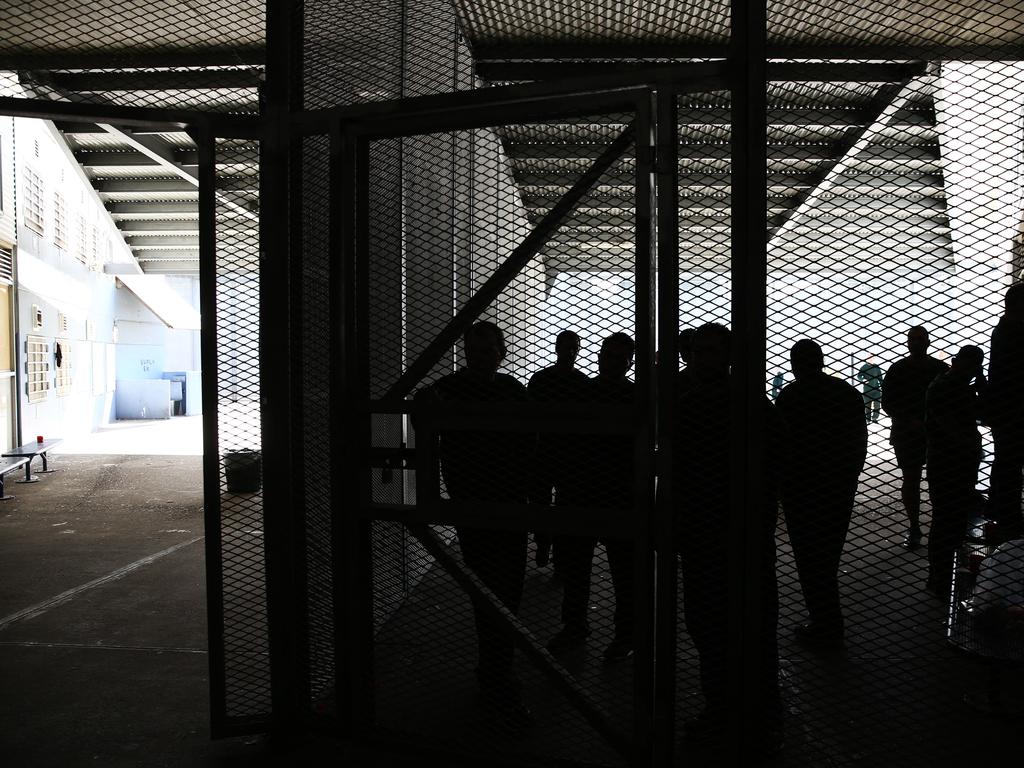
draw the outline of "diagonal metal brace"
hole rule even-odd
[[[634,124],[630,123],[540,221],[512,253],[453,317],[437,336],[408,367],[382,399],[386,402],[400,400],[410,393],[479,316],[498,296],[539,252],[605,172],[617,161],[634,141]]]
[[[630,740],[612,725],[607,714],[588,698],[586,693],[579,684],[546,649],[541,646],[517,616],[510,612],[473,571],[468,568],[440,539],[425,523],[407,523],[406,528],[456,581],[468,595],[479,600],[492,617],[498,619],[504,631],[511,636],[520,650],[526,655],[557,689],[564,693],[572,704],[606,741],[615,750],[627,758],[630,754]]]
[[[859,153],[868,146],[871,142],[905,104],[908,97],[912,95],[916,79],[927,72],[927,65],[923,62],[913,62],[901,65],[903,76],[901,80],[884,84],[877,93],[864,125],[846,136],[835,145],[839,158],[812,176],[808,190],[795,196],[793,208],[769,220],[769,246],[774,245],[781,241],[783,234],[790,229],[815,206],[829,189],[838,182]]]

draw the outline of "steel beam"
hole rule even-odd
[[[192,249],[187,251],[183,250],[177,251],[173,250],[169,251],[164,251],[157,249],[136,251],[133,247],[135,255],[135,259],[139,264],[148,263],[152,264],[157,262],[170,264],[199,263],[199,248]]]
[[[56,72],[50,73],[50,79],[56,86],[71,92],[115,92],[256,89],[262,80],[263,69],[249,67],[238,69],[173,69],[153,71],[104,71]]]
[[[632,536],[632,526],[620,511],[590,507],[559,507],[556,515],[552,515],[551,508],[535,504],[511,504],[487,503],[487,529],[514,531],[543,529],[555,534],[575,535],[599,538],[611,536],[628,538]],[[371,504],[361,515],[367,520],[389,520],[405,524],[414,523],[449,526],[480,525],[481,504],[440,500],[428,505]],[[421,461],[426,454],[417,450],[416,461]]]
[[[104,123],[147,129],[162,133],[179,132],[189,126],[208,125],[215,126],[218,135],[227,138],[258,138],[262,129],[256,116],[242,116],[176,109],[138,107],[0,96],[0,114],[12,116],[68,122]]]
[[[264,477],[263,508],[265,529],[268,625],[270,648],[273,735],[287,743],[307,729],[311,702],[309,663],[306,553],[305,480],[301,468],[301,418],[295,418],[299,404],[295,402],[293,377],[301,371],[295,346],[294,305],[296,266],[302,256],[291,251],[290,138],[284,118],[291,106],[295,77],[293,64],[302,46],[302,17],[291,0],[267,0],[265,17],[267,36],[267,81],[264,95],[263,139],[260,144],[258,186],[262,206],[259,217],[258,308],[260,350],[274,349],[278,355],[259,355],[261,442],[264,462],[277,469]],[[225,199],[218,195],[218,206]]]
[[[175,233],[196,233],[200,230],[198,217],[194,219],[173,220],[127,221],[118,221],[117,226],[124,236],[129,236],[133,233],[163,232],[168,234]]]
[[[373,121],[374,125],[368,132],[378,131],[393,118],[400,118],[409,124],[407,128],[390,125],[394,132],[386,135],[412,135],[424,129],[421,121],[432,120],[432,130],[465,129],[528,121],[560,113],[572,116],[585,115],[585,111],[573,114],[565,108],[565,103],[578,101],[583,93],[596,103],[599,96],[613,97],[620,92],[627,101],[633,97],[629,90],[671,83],[682,93],[703,92],[723,87],[727,73],[722,62],[704,62],[689,64],[656,66],[614,76],[603,75],[568,79],[554,83],[533,83],[336,107],[292,115],[295,123],[308,133],[321,132],[333,119],[351,123]],[[595,106],[593,111],[608,111]]]
[[[544,143],[518,144],[512,143],[507,147],[510,160],[588,160],[597,157],[606,145],[593,144]],[[825,162],[836,159],[836,150],[828,144],[811,145],[789,144],[774,144],[768,147],[768,162],[795,161]],[[729,144],[681,144],[679,151],[679,160],[700,162],[729,161]],[[934,148],[913,148],[911,154],[924,158],[937,158],[937,153]],[[904,156],[892,151],[886,155],[894,158]]]
[[[588,61],[672,59],[679,60],[725,59],[730,53],[728,40],[708,42],[658,43],[643,42],[621,43],[596,42],[592,43],[569,43],[563,42],[531,43],[510,42],[486,45],[474,45],[474,56],[477,61],[527,62],[536,61]],[[955,59],[1016,61],[1024,59],[1024,40],[1020,39],[996,45],[973,46],[969,45],[917,45],[905,42],[895,45],[869,45],[844,42],[811,44],[773,43],[765,49],[766,58],[774,60],[902,61]]]
[[[261,45],[252,46],[153,50],[107,48],[91,52],[49,50],[45,53],[29,52],[0,54],[0,70],[118,70],[140,68],[162,68],[242,66],[262,66],[265,60],[265,47]]]
[[[738,765],[750,765],[759,757],[753,736],[764,717],[760,686],[763,650],[761,643],[764,607],[759,599],[764,583],[764,553],[755,521],[763,520],[767,487],[765,427],[764,361],[766,357],[767,244],[763,234],[767,223],[766,177],[770,151],[767,144],[766,0],[731,0],[732,132],[730,150],[734,183],[732,192],[731,317],[732,334],[729,438],[730,506],[727,534],[726,618],[727,701],[731,745],[725,760]]]
[[[135,151],[109,151],[75,150],[74,155],[77,162],[84,167],[95,168],[124,167],[134,167],[139,166],[154,167],[162,165],[159,161]]]
[[[620,74],[664,64],[644,56],[646,60],[630,61],[496,61],[478,60],[475,66],[476,73],[481,79],[492,82],[541,81],[583,76]],[[850,61],[846,62],[784,62],[768,64],[768,80],[780,82],[889,82],[903,80],[914,63],[874,63]]]
[[[150,192],[157,193],[188,193],[190,197],[195,197],[198,193],[198,185],[179,179],[155,179],[149,180],[127,179],[112,179],[94,179],[93,186],[99,194],[138,193]],[[222,180],[218,180],[217,184],[223,188]]]
[[[208,668],[210,691],[211,735],[216,738],[228,733],[224,598],[223,548],[221,518],[221,472],[219,442],[219,404],[217,334],[217,294],[215,204],[212,187],[215,171],[214,138],[208,131],[202,131],[195,136],[202,160],[200,171],[203,182],[199,206],[202,229],[200,251],[204,258],[199,262],[200,280],[201,349],[203,418],[203,479],[208,645]]]
[[[110,215],[116,219],[120,217],[140,216],[147,217],[155,215],[175,215],[179,214],[186,215],[191,214],[198,215],[198,207],[197,202],[189,201],[155,201],[153,202],[108,202],[105,207]]]
[[[196,246],[198,235],[175,236],[162,235],[150,236],[146,235],[136,236],[132,237],[131,247],[134,249],[150,247],[166,248],[191,248]]]
[[[669,766],[673,764],[676,713],[677,597],[678,569],[675,543],[676,491],[673,474],[675,443],[678,375],[679,275],[678,140],[678,103],[676,93],[670,88],[658,90],[655,109],[656,143],[657,240],[659,364],[656,368],[657,386],[656,412],[658,443],[654,526],[653,530],[656,555],[656,569],[654,653],[655,657],[653,743],[654,765]]]

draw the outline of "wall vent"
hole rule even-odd
[[[13,283],[13,251],[5,248],[0,248],[0,282]]]

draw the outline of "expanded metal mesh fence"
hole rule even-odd
[[[270,670],[267,613],[261,454],[262,448],[259,309],[260,298],[258,194],[253,176],[229,170],[256,166],[258,144],[220,141],[216,150],[217,179],[216,196],[216,402],[205,405],[216,410],[221,487],[219,503],[221,594],[223,605],[224,702],[213,702],[214,708],[221,706],[228,721],[267,716],[270,711]]]
[[[766,390],[788,425],[789,457],[780,481],[782,514],[778,531],[779,637],[787,714],[787,763],[812,765],[827,760],[857,763],[967,760],[965,729],[999,741],[1006,726],[966,704],[992,705],[985,660],[1020,658],[1004,616],[999,629],[981,630],[983,593],[970,597],[978,563],[1001,542],[1019,536],[1019,492],[1009,513],[1000,503],[999,478],[992,479],[992,426],[1012,422],[1016,407],[999,398],[1001,367],[990,346],[1012,275],[1012,246],[1020,228],[1024,104],[1019,63],[1000,60],[1001,42],[1016,24],[1009,8],[993,5],[977,16],[961,7],[939,17],[929,8],[848,7],[840,17],[824,3],[805,5],[799,14],[773,16],[768,44],[814,39],[843,41],[851,53],[881,24],[906,40],[907,57],[848,60],[830,77],[816,78],[812,66],[799,83],[774,80],[769,87],[768,142],[769,204]],[[927,37],[936,47],[918,58],[909,50]],[[802,66],[797,60],[779,60],[778,72]],[[1008,583],[997,591],[1005,611]]]

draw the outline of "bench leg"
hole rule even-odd
[[[0,474],[0,501],[13,499],[15,497],[12,495],[6,495],[5,491],[4,480],[4,475]]]
[[[39,482],[39,478],[32,475],[31,472],[31,459],[25,464],[25,471],[26,477],[23,479],[15,482],[22,483],[30,483]]]
[[[48,468],[47,457],[47,453],[41,453],[40,456],[42,460],[43,466],[39,473],[52,473],[60,470]]]

